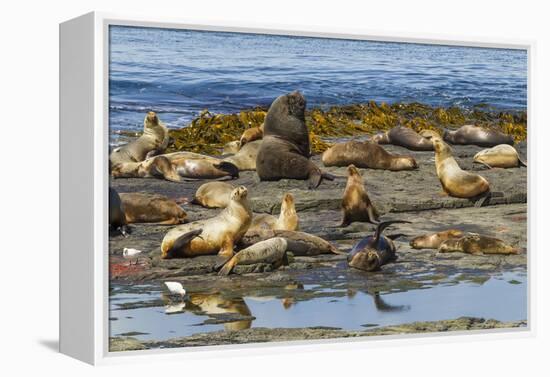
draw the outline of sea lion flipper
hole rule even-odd
[[[309,176],[308,181],[308,188],[311,189],[315,189],[319,186],[321,182],[323,177],[320,171],[312,171]]]
[[[220,163],[212,165],[215,167],[228,173],[234,178],[239,178],[239,170],[237,166],[227,161],[221,161]]]
[[[398,233],[396,234],[386,235],[386,237],[392,240],[395,240],[401,237],[407,237],[407,235],[402,233]]]
[[[218,275],[219,276],[225,276],[229,275],[235,266],[237,262],[236,256],[234,256],[231,258],[223,264],[223,267],[219,270]]]
[[[475,203],[474,206],[476,208],[480,208],[484,205],[490,200],[491,196],[491,192],[489,191],[481,196]]]
[[[378,244],[380,237],[384,229],[393,224],[398,223],[411,223],[410,221],[400,220],[389,220],[391,221],[387,221],[379,223],[375,231],[373,244],[376,245]]]
[[[522,166],[527,167],[527,163],[520,158],[518,157],[519,166]]]
[[[197,229],[186,233],[182,235],[175,240],[170,248],[166,250],[165,255],[169,257],[173,257],[175,252],[176,253],[181,250],[193,240],[194,238],[199,237],[202,232],[202,227],[201,229]]]

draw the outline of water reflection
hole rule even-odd
[[[236,313],[247,317],[251,317],[251,312],[248,306],[242,297],[235,297],[229,298],[219,293],[195,293],[189,295],[187,310],[198,315],[205,315]],[[223,327],[226,330],[240,330],[250,328],[252,324],[252,319],[245,319],[224,323]]]

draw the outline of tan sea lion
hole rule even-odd
[[[262,140],[257,140],[255,141],[249,142],[242,146],[238,152],[232,156],[226,157],[222,160],[237,166],[239,171],[243,171],[256,170],[256,162],[258,153],[262,144]]]
[[[261,181],[276,181],[282,179],[308,180],[310,189],[318,187],[323,178],[330,180],[335,178],[331,175],[322,171],[309,159],[310,155],[309,133],[305,121],[306,99],[297,91],[279,97],[272,103],[266,116],[264,124],[264,137],[256,160],[256,171]]]
[[[347,182],[342,201],[342,214],[343,212],[341,227],[345,227],[353,222],[357,221],[361,222],[378,223],[379,219],[379,215],[376,209],[371,202],[363,182],[363,178],[357,168],[353,165],[349,165],[347,169],[348,177]]]
[[[287,245],[287,241],[283,238],[279,237],[275,237],[264,241],[261,241],[240,251],[228,261],[224,265],[219,272],[218,275],[223,276],[228,276],[235,266],[239,264],[245,265],[261,263],[272,264],[275,269],[284,264],[288,265],[288,261],[286,257]]]
[[[433,151],[433,144],[424,137],[418,134],[417,132],[410,128],[401,126],[397,126],[384,133],[378,134],[372,137],[372,141],[381,144],[390,144],[399,146],[416,151]]]
[[[294,198],[291,193],[286,193],[283,197],[280,214],[278,218],[272,215],[266,214],[259,214],[254,216],[248,231],[271,229],[278,230],[292,230],[290,231],[298,230],[299,222],[295,207]]]
[[[411,223],[407,221],[394,220],[379,223],[374,234],[365,238],[356,244],[348,254],[347,260],[350,267],[367,271],[375,271],[380,269],[383,265],[397,260],[396,249],[393,240],[401,234],[391,237],[382,235],[383,230],[390,225],[397,223]]]
[[[454,131],[449,130],[445,130],[443,137],[444,140],[452,144],[467,145],[475,145],[483,147],[491,147],[502,144],[514,145],[514,140],[513,136],[505,134],[499,131],[492,129],[488,129],[472,125],[465,125]]]
[[[115,148],[110,155],[110,162],[115,166],[119,164],[130,162],[140,162],[146,159],[147,156],[150,152],[155,151],[155,153],[162,153],[168,145],[169,139],[167,128],[160,121],[156,113],[151,111],[152,112],[148,112],[144,120],[144,133],[138,138],[125,145]]]
[[[185,309],[200,315],[205,315],[228,314],[232,313],[239,314],[244,317],[250,317],[245,319],[228,322],[223,324],[224,329],[228,331],[244,330],[250,328],[253,320],[252,314],[248,306],[242,297],[226,297],[219,293],[191,293],[189,296],[189,306]]]
[[[225,177],[229,177],[232,179],[239,177],[239,169],[232,163],[224,161],[219,161],[215,163],[207,159],[180,159],[175,164],[177,173],[182,177],[190,179],[215,179]]]
[[[440,138],[436,138],[432,140],[435,148],[435,159],[436,171],[444,191],[451,196],[462,198],[473,198],[489,192],[490,188],[489,183],[486,179],[479,175],[464,171],[460,167],[453,157],[451,148]]]
[[[109,187],[109,225],[111,229],[118,231],[124,236],[128,236],[128,228],[126,219],[124,206],[118,193],[115,189]]]
[[[216,254],[228,258],[233,257],[233,247],[235,242],[238,242],[248,229],[252,218],[252,214],[247,199],[247,189],[243,186],[239,186],[232,191],[229,205],[218,215],[209,219],[196,221],[174,227],[165,236],[161,245],[161,257],[165,259],[183,257],[190,257],[201,255]],[[189,234],[199,230],[203,231],[190,238]]]
[[[427,234],[416,237],[410,241],[410,246],[415,249],[438,249],[441,244],[445,241],[451,239],[461,238],[464,234],[461,230],[451,229],[449,230]]]
[[[241,142],[238,140],[234,140],[236,141],[229,142],[225,144],[223,148],[222,155],[236,154],[239,151],[241,147]]]
[[[240,143],[242,147],[243,146],[248,143],[257,140],[262,139],[263,135],[263,129],[264,125],[262,122],[262,125],[258,127],[254,127],[246,129],[243,133],[240,139]]]
[[[483,150],[474,155],[474,162],[482,164],[490,168],[496,167],[497,168],[510,168],[514,167],[527,166],[525,162],[521,160],[516,150],[513,146],[506,144],[501,144],[491,148]]]
[[[198,204],[204,207],[209,208],[226,208],[230,202],[231,196],[234,186],[228,183],[224,182],[217,182],[209,182],[202,185],[198,188],[195,194],[193,201],[194,204]]]
[[[322,161],[325,166],[347,166],[352,164],[360,168],[382,169],[391,171],[410,170],[419,168],[414,158],[409,156],[399,155],[389,153],[381,146],[372,142],[349,141],[345,143],[337,143],[325,151],[322,156]]]
[[[125,209],[126,223],[155,223],[171,225],[184,223],[187,216],[185,212],[174,200],[170,199],[165,196],[151,193],[136,192],[134,193],[120,193],[121,200]]]
[[[287,242],[288,246],[287,250],[292,252],[295,256],[314,256],[322,254],[344,254],[329,242],[317,236],[303,232],[282,230],[257,230],[248,232],[243,236],[239,242],[239,247],[248,247],[258,242],[275,237],[279,237],[284,238]]]
[[[460,252],[477,255],[482,254],[502,254],[506,255],[511,254],[519,254],[519,249],[512,246],[499,239],[480,235],[475,233],[469,233],[458,239],[450,239],[442,243],[438,249],[438,252],[442,253],[455,252]]]
[[[174,182],[180,182],[181,178],[177,171],[175,166],[164,156],[160,155],[145,160],[140,162],[128,162],[115,165],[111,165],[111,173],[114,178],[156,178],[163,179]]]

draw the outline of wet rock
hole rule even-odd
[[[109,341],[109,352],[116,352],[136,350],[143,350],[147,348],[144,344],[138,340],[134,338],[128,337],[112,337]]]

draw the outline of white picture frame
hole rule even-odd
[[[60,352],[91,364],[105,364],[143,360],[159,360],[188,358],[228,357],[244,350],[250,355],[331,349],[363,348],[393,344],[469,341],[481,338],[501,339],[505,338],[534,336],[535,320],[533,316],[533,291],[535,252],[532,248],[534,209],[532,203],[528,202],[528,326],[523,328],[485,331],[455,332],[451,335],[439,333],[361,338],[272,343],[140,351],[113,353],[108,351],[108,230],[108,68],[108,29],[110,25],[119,25],[198,30],[239,32],[398,42],[405,42],[480,47],[526,49],[528,56],[528,138],[529,147],[528,194],[530,198],[534,192],[533,171],[536,162],[530,157],[535,155],[534,144],[529,142],[538,133],[532,122],[532,85],[534,42],[521,40],[469,38],[430,35],[402,34],[339,29],[335,30],[316,28],[292,28],[273,25],[245,25],[226,23],[204,25],[182,20],[135,17],[113,14],[93,12],[60,24]]]

